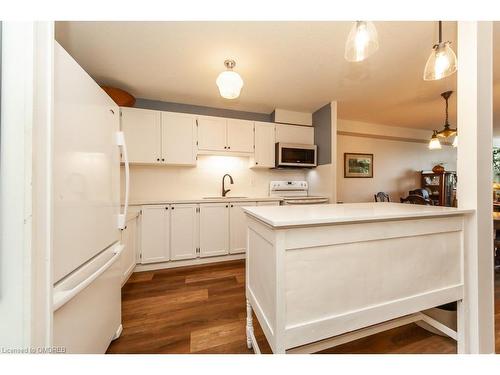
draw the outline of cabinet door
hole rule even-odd
[[[227,150],[235,152],[246,152],[250,153],[253,152],[253,147],[254,145],[253,140],[254,122],[245,120],[229,119],[227,121]]]
[[[165,112],[161,112],[162,136],[162,159],[164,163],[176,165],[196,165],[196,117],[191,115]]]
[[[197,240],[198,236],[197,223],[197,205],[185,204],[179,204],[175,205],[171,205],[171,215],[170,219],[171,237],[171,260],[191,259],[196,258],[196,250],[198,245]]]
[[[170,259],[169,244],[169,231],[170,211],[169,206],[149,206],[144,208],[143,206],[141,220],[141,264],[167,261]]]
[[[125,247],[121,255],[122,282],[122,286],[125,283],[135,267],[136,263],[137,241],[137,218],[127,221],[126,227],[122,232],[122,237],[121,242]]]
[[[200,117],[197,119],[198,131],[198,150],[215,151],[226,151],[226,124],[227,120],[223,118]]]
[[[270,123],[255,122],[255,152],[254,159],[255,167],[272,168],[275,166],[275,125]]]
[[[290,125],[276,124],[276,142],[286,143],[305,144],[314,144],[314,128],[307,126],[300,126]]]
[[[230,248],[229,249],[230,254],[243,253],[245,252],[246,248],[247,233],[246,216],[242,208],[244,206],[255,206],[257,202],[240,202],[236,203],[230,203],[229,218]]]
[[[223,203],[216,203],[212,204],[200,204],[199,228],[200,234],[200,257],[206,257],[220,255],[224,255],[228,253],[229,241],[229,204]]]
[[[125,135],[127,145],[128,157],[130,163],[157,163],[161,162],[161,135],[160,112],[151,110],[131,108],[121,108],[121,128]]]

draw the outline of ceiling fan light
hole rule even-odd
[[[429,143],[428,148],[431,150],[441,149],[442,147],[440,142],[437,136],[437,132],[435,130],[434,132]]]
[[[457,71],[457,58],[453,50],[450,46],[451,42],[442,42],[434,46],[425,66],[423,78],[425,81],[438,80],[447,77],[453,74]]]
[[[346,42],[345,49],[345,59],[350,62],[359,62],[364,60],[376,52],[379,46],[378,41],[378,33],[372,21],[356,21],[351,29]]]
[[[224,63],[227,69],[226,71],[220,73],[216,80],[217,85],[221,96],[227,99],[235,99],[239,97],[242,88],[244,84],[242,79],[240,75],[232,70],[236,63],[232,60],[226,60]]]

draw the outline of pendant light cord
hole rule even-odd
[[[442,21],[438,21],[439,27],[439,44],[443,43],[442,42]]]

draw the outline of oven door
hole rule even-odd
[[[309,168],[317,166],[317,146],[315,145],[294,144],[276,143],[276,167],[307,167]]]

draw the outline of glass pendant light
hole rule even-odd
[[[432,80],[438,80],[451,75],[457,71],[457,58],[450,46],[451,42],[448,41],[442,42],[442,22],[439,20],[439,40],[437,44],[435,44],[425,66],[423,79],[427,81]]]
[[[243,81],[239,74],[233,71],[236,64],[234,60],[225,60],[224,64],[227,70],[219,74],[216,80],[216,83],[219,89],[220,94],[223,98],[230,99],[234,99],[239,97],[241,90],[243,86]]]
[[[434,129],[433,134],[429,143],[428,148],[432,150],[439,149],[443,148],[442,147],[438,137],[437,136],[437,131],[435,130]]]
[[[458,147],[458,135],[456,135],[453,141],[452,145],[454,148]]]
[[[372,21],[356,21],[353,26],[348,36],[345,47],[345,59],[350,62],[359,62],[364,60],[377,51],[379,46],[378,41],[378,33]]]

